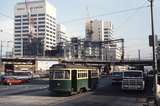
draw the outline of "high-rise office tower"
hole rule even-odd
[[[45,55],[45,50],[50,50],[54,47],[56,46],[56,8],[45,0],[41,0],[37,1],[21,2],[16,4],[14,12],[14,55],[17,56],[28,56]],[[32,41],[30,41],[30,36],[34,37],[33,38]],[[31,31],[32,30],[32,34],[30,33]],[[32,27],[34,28],[31,29],[31,26]]]

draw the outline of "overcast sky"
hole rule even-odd
[[[138,56],[138,49],[142,50],[141,51],[141,56],[144,58],[148,58],[152,56],[151,48],[148,45],[148,35],[151,34],[150,17],[150,12],[149,7],[144,7],[150,4],[147,0],[47,0],[56,7],[57,11],[57,22],[65,25],[68,33],[72,36],[77,36],[83,38],[85,35],[85,22],[88,18],[83,18],[88,16],[89,12],[89,17],[96,16],[98,17],[93,17],[93,19],[106,20],[112,21],[112,22],[114,26],[114,37],[117,38],[123,38],[125,39],[125,43],[126,57],[135,58],[139,57]],[[0,15],[0,29],[3,29],[3,32],[0,32],[0,40],[13,40],[13,19]],[[1,0],[0,3],[0,13],[6,15],[10,17],[14,17],[14,7],[16,3],[22,1],[26,1],[24,0]],[[155,32],[159,37],[160,33],[160,0],[154,0],[154,12]],[[132,9],[132,8],[136,8],[139,7],[143,7],[145,8],[134,9],[136,10],[125,12],[119,12],[117,11]],[[111,14],[109,16],[109,13],[113,13]],[[88,8],[88,12],[87,11],[87,6]]]

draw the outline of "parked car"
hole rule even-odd
[[[21,84],[25,83],[25,80],[19,79],[14,78],[16,77],[9,77],[4,79],[3,79],[2,83],[4,84],[11,85]]]
[[[111,74],[112,84],[118,83],[116,84],[121,84],[123,76],[123,72],[121,72],[115,71],[117,72],[112,72]]]
[[[8,85],[16,84],[20,84],[30,81],[32,78],[32,74],[30,72],[16,71],[15,72],[5,73],[5,75],[3,75],[2,79],[2,83],[5,84],[10,84]]]
[[[33,76],[31,72],[27,71],[15,71],[13,74],[14,77],[15,75],[16,79],[19,79],[27,81],[31,80]]]
[[[33,74],[32,77],[32,79],[35,79],[40,78],[40,75],[38,74]]]

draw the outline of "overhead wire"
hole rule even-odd
[[[90,16],[91,18],[100,17],[112,15],[123,13],[124,13],[137,10],[149,7],[149,5],[145,5],[147,6],[142,6],[133,8],[125,9],[118,11],[116,11],[108,13],[101,14],[93,16]],[[83,17],[81,18],[73,19],[71,20],[63,21],[62,24],[70,23],[78,21],[84,20],[88,17]],[[0,12],[0,15],[12,20],[14,20],[14,18],[9,16],[5,14]]]
[[[149,5],[145,5],[147,6],[142,6],[134,8],[124,9],[125,10],[116,11],[108,13],[101,14],[93,16],[90,16],[90,18],[100,17],[112,15],[123,13],[124,13],[137,10],[149,7]],[[79,18],[66,21],[63,21],[62,24],[71,23],[76,22],[74,21],[79,21],[84,20],[88,17],[81,17],[83,18]]]
[[[122,24],[124,26],[128,21],[129,23],[129,20],[133,19],[136,14],[141,10],[142,10],[142,8],[140,9],[136,9],[132,14],[127,16],[125,20],[121,23],[120,24],[116,29],[122,28]],[[146,0],[145,3],[144,3],[139,7],[143,7],[146,3]],[[150,5],[146,6],[149,7],[149,6]]]
[[[9,16],[5,14],[0,12],[0,15],[9,19],[10,19],[14,21],[14,18]]]

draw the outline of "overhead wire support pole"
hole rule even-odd
[[[150,2],[150,6],[151,20],[151,26],[152,36],[153,48],[152,46],[153,54],[153,66],[154,76],[153,89],[154,87],[153,91],[154,89],[153,93],[155,102],[155,106],[159,105],[157,104],[157,100],[156,97],[157,95],[157,88],[158,80],[157,76],[158,72],[157,68],[157,64],[156,49],[156,45],[157,47],[156,43],[157,44],[155,40],[156,40],[155,37],[156,39],[154,32],[154,24],[153,9],[153,0],[147,0]]]
[[[0,53],[0,65],[2,62],[2,51],[3,47],[2,43],[3,41],[1,39],[0,44],[1,42],[0,46],[1,44],[0,50],[1,48]]]

